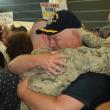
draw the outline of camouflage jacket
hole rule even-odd
[[[105,38],[109,37],[107,36],[110,35],[110,25],[109,24],[105,26],[100,28],[100,32],[99,33],[100,37]]]
[[[62,49],[58,50],[60,52],[67,55],[68,57],[65,61],[67,65],[65,66],[67,67],[61,67],[65,69],[65,70],[63,73],[56,76],[54,75],[48,74],[46,74],[50,72],[40,67],[38,67],[30,71],[25,73],[23,77],[28,77],[29,79],[29,88],[36,92],[39,92],[45,94],[56,96],[60,94],[61,94],[61,92],[69,86],[72,81],[73,81],[80,75],[90,71],[93,72],[110,75],[110,68],[109,70],[110,64],[110,47],[109,43],[110,39],[104,40],[106,39],[97,38],[93,36],[92,37],[90,33],[85,33],[83,37],[84,43],[86,43],[87,46],[92,47],[92,48],[90,48],[83,46],[79,48],[75,49],[71,48]],[[46,49],[39,49],[39,51],[37,50],[32,53],[34,54],[38,54],[44,51],[49,51]],[[23,106],[21,110],[26,110],[28,109],[24,109]],[[98,47],[96,48],[93,47]]]

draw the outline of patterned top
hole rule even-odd
[[[16,91],[19,80],[19,77],[17,75],[13,75],[7,68],[5,69],[0,69],[0,110],[19,110],[20,106],[20,101],[17,96]]]

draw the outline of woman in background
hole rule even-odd
[[[16,90],[19,80],[19,76],[17,75],[12,74],[7,68],[3,68],[5,69],[0,69],[0,110],[19,110],[20,106],[20,101],[18,97],[17,98]],[[10,60],[11,60],[20,55],[26,54],[30,54],[32,50],[33,46],[32,48],[32,43],[30,39],[30,37],[27,33],[23,32],[15,32],[11,34],[10,35],[8,38],[7,47],[6,51],[8,54],[10,58]]]

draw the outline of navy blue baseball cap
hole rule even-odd
[[[81,22],[80,21],[71,11],[67,10],[60,10],[62,11],[58,11],[51,15],[49,21],[48,19],[46,27],[36,30],[37,35],[38,34],[42,34],[43,33],[47,35],[52,35],[60,32],[65,29],[72,28],[81,28]]]

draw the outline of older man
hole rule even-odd
[[[84,73],[86,74],[80,76],[76,81],[72,82],[70,86],[60,95],[55,97],[33,92],[28,87],[28,81],[26,80],[23,81],[19,84],[18,89],[18,94],[21,99],[33,110],[39,109],[40,110],[48,109],[49,110],[59,110],[57,109],[64,110],[82,110],[80,109],[90,110],[94,109],[94,107],[106,100],[110,100],[110,94],[109,96],[110,88],[109,84],[110,82],[110,77],[105,75],[97,74],[98,73],[91,74],[91,72]],[[56,13],[55,14],[50,21],[49,21],[47,26],[37,31],[38,34],[44,33],[44,34],[48,35],[50,43],[50,47],[56,50],[56,49],[63,48],[77,48],[83,45],[82,36],[85,34],[80,30],[81,24],[80,22],[71,12],[67,11],[60,11]],[[97,52],[94,55],[96,54],[100,56],[101,51]],[[103,51],[105,50],[107,42],[106,44],[105,42],[105,47],[101,49]],[[110,53],[107,53],[107,57],[109,54]],[[105,51],[106,52],[110,50]],[[67,21],[68,19],[68,23]]]

